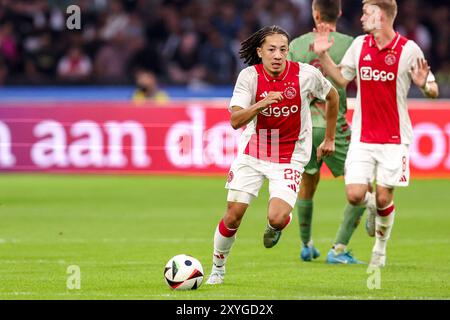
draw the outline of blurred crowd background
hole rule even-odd
[[[312,30],[311,0],[234,0],[66,0],[0,0],[0,85],[57,85],[61,84],[128,85],[135,83],[137,71],[149,70],[161,85],[196,87],[223,85],[233,85],[239,71],[244,67],[237,54],[241,41],[263,26],[277,24],[286,29],[293,38]],[[450,6],[447,1],[427,0],[398,0],[399,12],[396,21],[396,29],[405,36],[417,42],[424,52],[441,87],[441,94],[450,98]],[[338,31],[355,36],[361,34],[361,0],[342,0],[343,15],[338,24]],[[76,3],[81,9],[81,30],[68,30],[66,26],[66,7]]]

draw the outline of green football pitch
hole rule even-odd
[[[413,180],[410,187],[396,190],[396,219],[388,250],[387,266],[378,273],[368,273],[367,265],[329,265],[325,263],[325,257],[335,237],[345,203],[343,180],[323,180],[317,193],[313,226],[313,238],[322,255],[316,261],[307,263],[299,261],[299,237],[296,217],[283,234],[278,245],[271,249],[264,249],[262,237],[266,222],[267,184],[244,217],[234,246],[228,260],[226,282],[220,286],[202,285],[197,291],[171,291],[163,280],[163,270],[166,263],[172,256],[182,253],[190,254],[201,261],[206,275],[210,273],[214,229],[225,211],[226,195],[223,177],[112,176],[10,175],[0,176],[0,299],[151,299],[158,300],[187,299],[256,299],[450,299],[450,213],[450,182],[446,180]],[[364,232],[364,216],[349,245],[358,259],[368,262],[373,242]],[[69,289],[73,274],[70,266],[78,266],[80,273],[80,289]],[[380,289],[369,289],[368,285],[376,274],[380,276]]]

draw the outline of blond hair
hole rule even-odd
[[[392,21],[394,20],[397,14],[397,5],[396,0],[363,0],[362,3],[365,4],[375,5],[385,12],[388,17],[392,19]]]

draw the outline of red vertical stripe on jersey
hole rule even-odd
[[[400,123],[397,102],[397,77],[399,62],[403,46],[408,40],[397,33],[394,39],[383,49],[379,50],[372,35],[367,35],[363,44],[359,62],[359,69],[361,108],[361,142],[370,143],[378,143],[383,144],[388,143],[401,144]]]
[[[273,105],[267,108],[257,115],[256,133],[251,138],[245,149],[244,153],[263,160],[280,163],[290,163],[293,152],[300,133],[301,125],[301,102],[299,78],[300,64],[287,61],[285,71],[277,77],[272,77],[266,73],[262,64],[254,65],[258,74],[256,96],[255,101],[257,102],[265,98],[270,91],[279,91],[283,93],[284,99],[279,103]]]

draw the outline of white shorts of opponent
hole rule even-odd
[[[345,164],[345,184],[365,184],[373,182],[375,178],[377,185],[388,188],[393,188],[397,186],[408,186],[410,177],[409,161],[409,146],[404,144],[373,144],[358,142],[354,143],[352,142],[349,148]]]
[[[249,204],[257,196],[260,189],[266,177],[269,181],[269,189],[270,199],[275,197],[284,200],[293,208],[294,208],[299,190],[301,178],[306,163],[278,163],[261,160],[241,153],[234,161],[230,169],[228,176],[228,180],[225,186],[229,190],[227,200],[233,202],[239,202]]]

